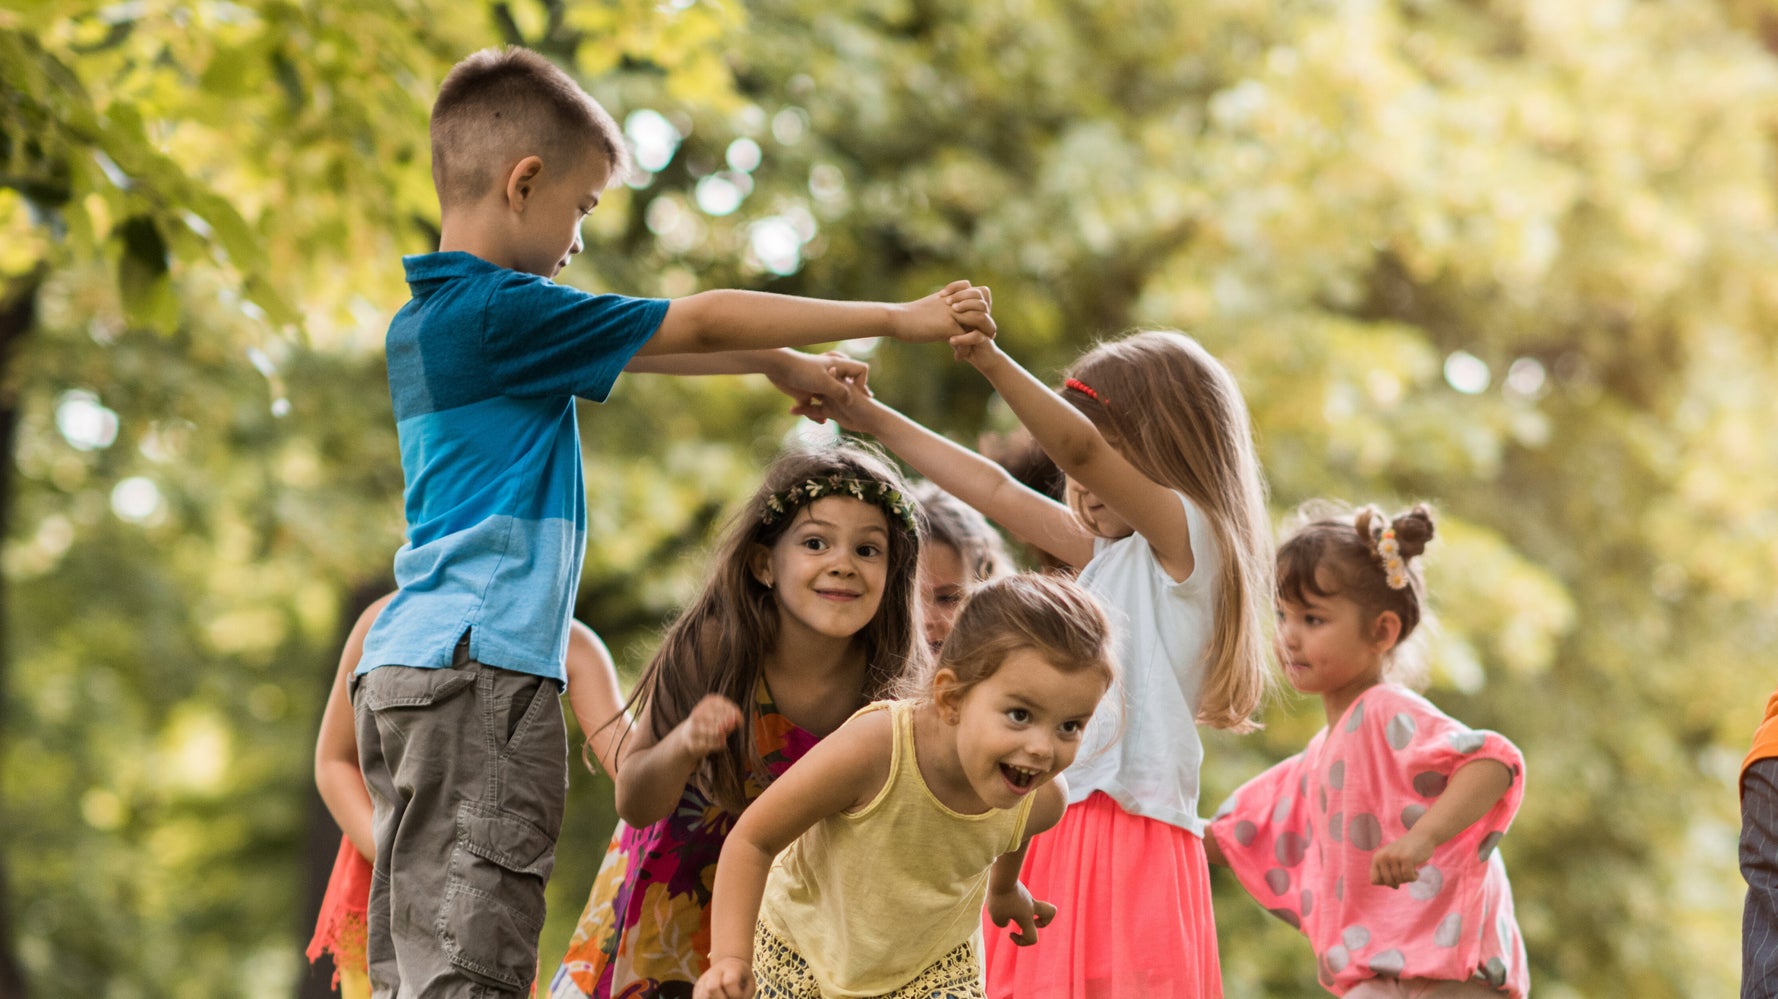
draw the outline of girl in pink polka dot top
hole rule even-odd
[[[1307,935],[1316,953],[1319,982],[1333,993],[1355,999],[1453,999],[1528,995],[1526,957],[1504,865],[1496,849],[1523,799],[1523,759],[1517,747],[1495,732],[1469,729],[1402,684],[1420,660],[1410,642],[1423,616],[1426,594],[1418,557],[1435,532],[1431,512],[1421,505],[1392,521],[1371,507],[1353,513],[1322,504],[1305,509],[1307,523],[1279,548],[1277,580],[1280,655],[1292,686],[1322,698],[1328,723],[1303,750],[1240,787],[1219,810],[1205,839],[1210,861],[1227,865],[1262,906]]]

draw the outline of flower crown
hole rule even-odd
[[[1408,586],[1409,579],[1394,528],[1391,526],[1384,529],[1375,546],[1377,554],[1385,572],[1387,584],[1391,589],[1399,590]]]
[[[899,521],[908,531],[917,533],[914,505],[898,490],[883,481],[832,476],[811,478],[767,497],[761,523],[772,525],[802,506],[827,496],[844,496],[878,505],[888,514]]]

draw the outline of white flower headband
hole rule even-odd
[[[772,525],[801,506],[827,496],[845,496],[878,505],[910,532],[917,533],[914,505],[900,492],[883,481],[835,476],[812,478],[769,496],[766,500],[762,523]]]

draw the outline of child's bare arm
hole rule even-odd
[[[1445,789],[1421,818],[1404,835],[1379,849],[1373,856],[1371,883],[1393,887],[1417,881],[1419,868],[1430,860],[1435,849],[1470,826],[1488,812],[1510,790],[1514,775],[1506,765],[1496,760],[1482,759],[1468,762],[1454,772]]]
[[[726,749],[728,735],[742,722],[741,709],[725,697],[711,693],[696,705],[690,714],[657,743],[652,736],[650,709],[645,707],[616,763],[615,780],[616,809],[621,820],[634,828],[646,827],[668,816],[681,798],[685,785],[705,756]]]
[[[710,967],[697,983],[696,999],[745,999],[753,993],[751,969],[754,933],[770,869],[777,855],[822,818],[866,804],[887,782],[892,743],[889,713],[881,710],[849,722],[815,746],[747,808],[725,841],[719,861],[712,896]]]
[[[631,719],[624,713],[623,702],[611,654],[598,635],[580,621],[571,621],[566,660],[567,696],[570,708],[594,756],[605,773],[616,776],[618,748],[631,731]]]
[[[350,678],[361,661],[365,639],[376,617],[394,596],[389,594],[372,603],[359,617],[346,641],[324,711],[316,745],[315,760],[315,777],[317,788],[328,810],[348,839],[366,860],[374,860],[373,806],[362,776],[356,742],[354,716],[348,693]]]
[[[1222,852],[1212,829],[1207,827],[1204,832],[1203,843],[1209,863],[1221,866],[1228,866],[1227,858]]]
[[[856,392],[849,401],[836,399],[794,410],[815,419],[832,418],[850,430],[871,435],[925,477],[1021,539],[1074,566],[1084,566],[1093,556],[1093,540],[1064,505],[1019,483],[1012,475],[993,461],[930,430],[883,403]]]
[[[867,383],[869,364],[836,352],[813,354],[789,348],[752,350],[738,350],[704,354],[667,354],[633,357],[624,370],[631,373],[691,375],[764,374],[776,388],[804,405],[813,397],[846,397]]]
[[[1025,837],[1018,849],[998,857],[991,868],[986,903],[989,916],[994,925],[1002,928],[1012,921],[1018,927],[1009,937],[1019,947],[1034,944],[1038,938],[1037,930],[1049,924],[1057,912],[1056,907],[1047,901],[1035,900],[1018,877],[1032,836],[1052,828],[1059,820],[1066,806],[1066,785],[1060,776],[1034,793],[1041,795],[1033,804],[1027,823]]]
[[[991,342],[971,348],[967,358],[989,381],[1040,446],[1061,469],[1119,515],[1150,544],[1163,568],[1177,581],[1189,577],[1194,567],[1185,510],[1171,489],[1146,477],[1105,440],[1091,421]],[[1109,405],[1142,406],[1145,399],[1113,400],[1106,400]]]
[[[984,295],[964,281],[957,281],[926,297],[907,303],[842,302],[737,290],[705,291],[672,301],[658,330],[638,351],[639,355],[680,354],[800,346],[846,339],[888,336],[910,342],[974,339],[992,335],[993,324]]]

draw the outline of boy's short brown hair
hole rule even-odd
[[[513,155],[541,155],[550,166],[599,154],[610,164],[612,180],[623,178],[630,166],[622,134],[612,117],[567,74],[539,54],[519,46],[483,49],[461,60],[443,79],[430,118],[433,180],[442,206],[460,205],[480,198],[502,179],[496,175],[501,165]]]

